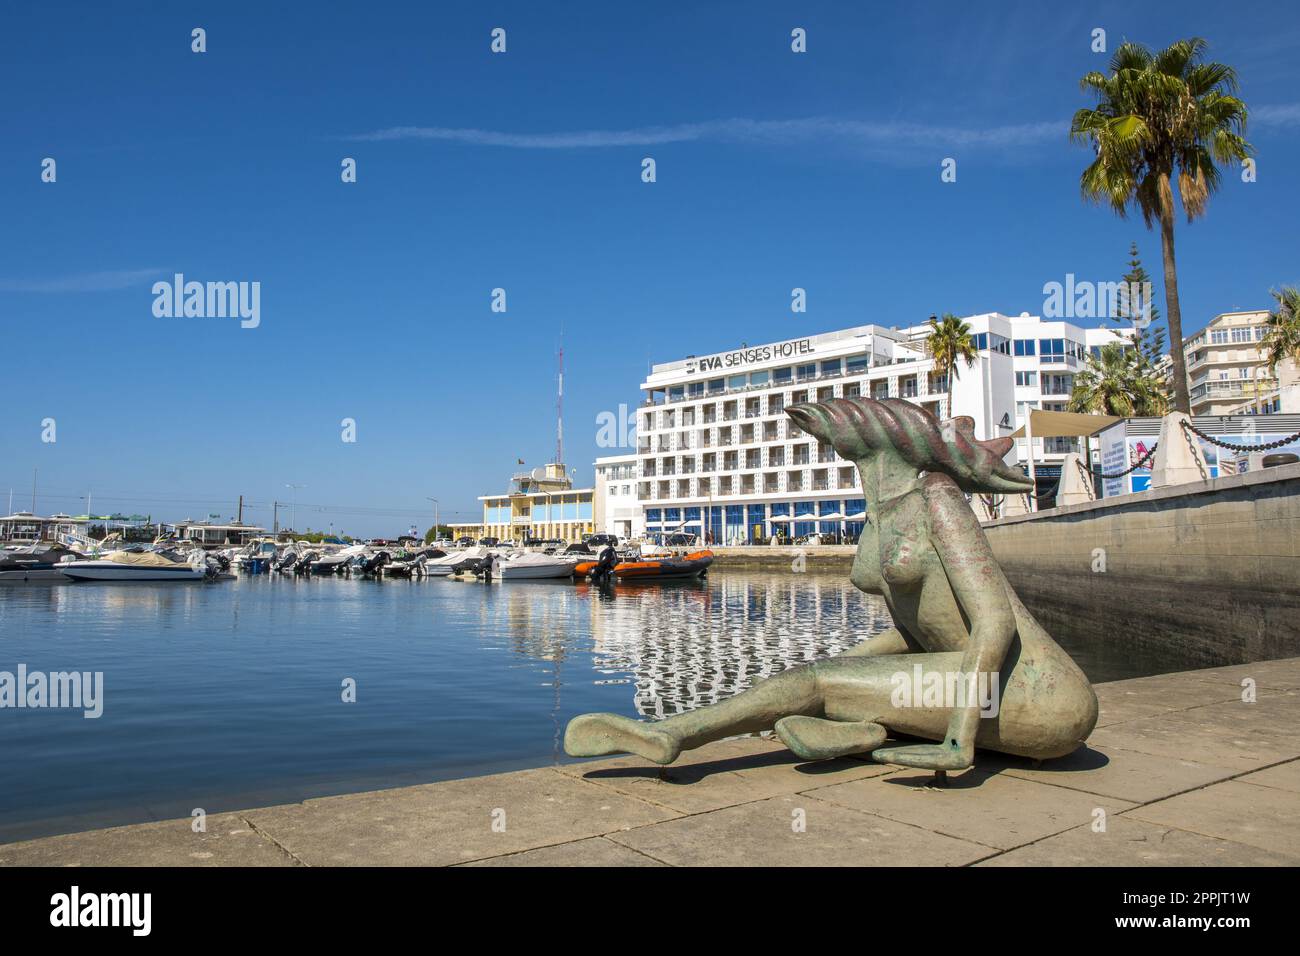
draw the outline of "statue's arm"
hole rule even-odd
[[[848,657],[871,656],[909,653],[914,649],[904,634],[897,628],[892,628],[888,630],[872,636],[849,649],[840,653],[837,657]]]
[[[956,485],[946,478],[935,476],[927,480],[926,495],[930,508],[931,540],[956,599],[970,625],[969,639],[961,664],[962,675],[978,674],[991,685],[992,675],[999,674],[1016,632],[1016,619],[1006,592],[1005,579],[971,508]],[[975,740],[981,716],[978,698],[967,705],[953,710],[943,744],[898,747],[875,751],[876,760],[927,769],[962,769],[973,764]]]

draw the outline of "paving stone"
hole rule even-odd
[[[570,841],[671,818],[674,812],[556,772],[548,768],[431,784],[395,790],[311,800],[301,804],[251,811],[244,815],[300,859],[312,865],[441,865],[463,862]],[[494,829],[494,821],[504,821],[504,830]]]
[[[976,866],[1010,867],[1031,866],[1082,866],[1127,867],[1150,866],[1295,866],[1298,861],[1293,857],[1261,850],[1255,847],[1130,818],[1125,815],[1108,817],[1105,833],[1094,832],[1090,825],[1082,826],[980,862]]]
[[[206,832],[194,833],[191,819],[141,824],[62,835],[0,846],[0,866],[292,866],[296,862],[269,839],[258,833],[238,814],[213,814],[206,818]]]
[[[998,754],[980,754],[976,765],[983,770],[996,770],[1005,775],[1137,803],[1146,803],[1232,777],[1240,773],[1239,769],[1113,748],[1104,752],[1084,746],[1067,757],[1043,762],[1038,768],[1029,760]]]
[[[661,867],[668,865],[601,836],[553,846],[539,848],[518,853],[465,864],[470,867]]]
[[[991,849],[869,814],[859,812],[803,794],[781,796],[610,835],[610,839],[676,866],[951,866],[967,864],[990,854]],[[796,812],[800,810],[807,829],[795,832]]]
[[[938,833],[1006,850],[1092,821],[1095,808],[1102,807],[1109,815],[1136,805],[1131,802],[978,770],[971,770],[950,778],[948,787],[932,787],[933,774],[905,771],[885,777],[834,785],[814,792],[816,797],[868,813],[872,813]]]
[[[1249,845],[1267,851],[1300,857],[1300,808],[1294,792],[1237,781],[1226,781],[1203,789],[1137,808],[1130,813],[1133,818]]]

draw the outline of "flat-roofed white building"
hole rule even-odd
[[[865,504],[855,466],[801,430],[783,412],[789,404],[853,396],[905,398],[943,418],[955,413],[972,417],[978,438],[1011,435],[1031,408],[1063,408],[1090,350],[1121,338],[1110,329],[1082,329],[1063,322],[988,313],[965,317],[979,354],[974,366],[959,365],[952,385],[950,410],[947,383],[925,351],[926,323],[903,329],[869,325],[681,359],[653,366],[641,389],[644,397],[637,415],[637,497],[645,513],[646,531],[691,530],[713,543],[751,541],[777,535],[789,539],[812,533],[857,537],[865,518]],[[1034,440],[1039,479],[1054,485],[1063,454],[1074,447],[1071,440]],[[1023,440],[1015,454],[1024,461],[1029,452]]]
[[[645,533],[644,513],[637,495],[637,455],[633,453],[600,457],[595,460],[595,492],[593,501],[594,523],[597,532],[616,535],[623,539],[639,537]]]

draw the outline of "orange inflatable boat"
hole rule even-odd
[[[703,550],[679,556],[620,562],[613,567],[613,574],[620,579],[677,578],[697,576],[705,572],[714,560],[713,551]],[[589,561],[578,564],[574,571],[575,577],[583,578],[597,568],[599,562]]]

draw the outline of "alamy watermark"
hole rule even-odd
[[[977,705],[983,718],[996,717],[999,711],[1000,691],[1000,676],[997,672],[925,671],[920,663],[914,665],[912,672],[898,671],[891,676],[891,705],[896,708],[918,707],[960,709]]]
[[[26,664],[19,663],[15,672],[0,671],[0,709],[81,709],[85,719],[98,719],[103,713],[103,672],[29,671]]]
[[[181,317],[215,318],[238,317],[242,328],[257,328],[260,324],[260,281],[216,282],[186,281],[182,273],[176,273],[172,282],[158,281],[151,287],[154,296],[153,315],[160,318]]]
[[[1046,282],[1042,290],[1044,296],[1043,317],[1053,319],[1065,318],[1131,320],[1140,328],[1144,328],[1151,323],[1152,287],[1151,282],[1096,282],[1076,279],[1074,273],[1067,273],[1064,283],[1053,281]]]

